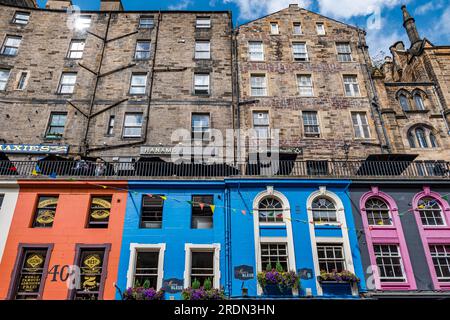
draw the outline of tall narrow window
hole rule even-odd
[[[150,29],[154,27],[154,17],[150,16],[141,16],[139,20],[139,28],[144,29]]]
[[[293,34],[296,35],[301,35],[302,33],[302,27],[301,23],[294,23],[293,26]]]
[[[211,18],[209,17],[197,17],[196,22],[196,28],[199,29],[207,29],[211,28]]]
[[[151,197],[148,195],[144,195],[142,201],[142,206],[140,224],[140,228],[147,229],[159,229],[162,227],[163,213],[164,201],[160,195],[152,195]]]
[[[403,268],[403,264],[398,245],[374,245],[374,249],[376,260],[376,262],[380,272],[380,282],[405,282],[405,276]]]
[[[403,111],[407,111],[411,110],[409,102],[409,99],[404,95],[400,95],[399,97],[399,101],[402,109]]]
[[[107,131],[107,135],[113,135],[114,133],[115,119],[115,115],[111,115],[109,118]]]
[[[213,211],[210,205],[214,205],[214,196],[203,196],[200,195],[192,197],[192,210],[191,229],[209,229],[213,228]]]
[[[0,194],[0,210],[1,210],[4,198],[5,195],[4,194]]]
[[[208,95],[210,92],[210,75],[206,73],[195,73],[194,76],[194,94],[201,95]]]
[[[388,205],[382,200],[378,198],[371,198],[366,201],[365,206],[366,213],[369,225],[374,226],[388,226],[392,225],[392,221],[390,215],[390,211]]]
[[[420,94],[415,94],[414,97],[414,99],[416,107],[417,110],[421,110],[421,111],[425,110],[425,107],[423,99]]]
[[[337,210],[333,202],[326,198],[316,198],[312,203],[312,208],[313,220],[320,223],[327,222],[337,222]]]
[[[325,27],[323,23],[316,23],[316,31],[318,35],[325,35]]]
[[[80,59],[82,58],[85,46],[85,41],[83,40],[72,40],[70,44],[70,46],[67,58],[72,59]]]
[[[338,273],[346,270],[345,261],[343,250],[343,246],[340,244],[317,244],[317,248],[319,268],[321,272],[328,272],[326,273],[336,272]]]
[[[51,228],[54,222],[58,200],[58,196],[39,196],[38,201],[33,221],[32,228]]]
[[[137,95],[143,95],[146,93],[147,79],[147,74],[141,73],[133,73],[131,78],[130,93],[130,94]]]
[[[306,43],[294,43],[292,44],[293,50],[293,54],[295,62],[296,61],[307,61],[309,60],[308,56]]]
[[[304,130],[304,133],[306,137],[316,137],[314,138],[320,137],[320,129],[317,112],[315,111],[303,111],[302,114]]]
[[[256,134],[258,139],[268,139],[270,136],[270,129],[269,116],[268,112],[253,112],[253,127],[256,132]]]
[[[429,197],[423,198],[418,202],[418,209],[423,226],[441,226],[445,225],[445,221],[443,215],[442,209],[435,199]]]
[[[251,96],[267,96],[267,84],[266,77],[265,75],[257,74],[252,74],[251,77]]]
[[[416,132],[416,137],[419,144],[420,148],[427,148],[429,147],[428,144],[426,137],[425,130],[421,128],[417,128],[415,132]]]
[[[263,223],[278,223],[283,222],[283,206],[279,200],[272,197],[273,198],[266,198],[260,201],[258,208],[259,216],[259,221]]]
[[[123,133],[123,137],[126,138],[137,138],[141,137],[142,133],[143,114],[141,113],[126,113],[125,115]]]
[[[160,250],[156,251],[152,250],[153,251],[138,251],[136,255],[136,260],[133,284],[134,287],[142,287],[146,282],[149,284],[149,288],[157,289],[158,281],[158,270]]]
[[[300,96],[313,96],[313,87],[312,76],[310,75],[298,75],[297,78],[297,80],[299,91]]]
[[[194,281],[200,282],[200,285],[203,286],[205,282],[205,280],[209,279],[213,285],[215,283],[214,260],[214,251],[191,251],[191,263],[190,278],[191,280],[190,287]]]
[[[344,79],[345,95],[348,97],[355,97],[360,96],[360,92],[359,87],[357,76],[351,75],[346,75],[342,78]]]
[[[66,121],[67,119],[67,113],[62,113],[54,112],[56,113],[51,113],[49,123],[45,137],[48,139],[58,139],[62,138],[64,133]]]
[[[352,55],[350,43],[338,43],[336,44],[338,56],[338,61],[343,62],[351,62],[352,60]]]
[[[0,53],[3,55],[12,56],[16,56],[18,52],[22,39],[22,37],[18,36],[7,36],[1,49]]]
[[[108,228],[110,218],[112,201],[112,196],[96,196],[91,198],[90,210],[88,219],[88,223],[87,228]]]
[[[0,91],[4,91],[6,88],[7,83],[10,75],[10,70],[8,69],[0,69]]]
[[[195,59],[209,59],[211,58],[210,49],[210,41],[196,41],[195,46]]]
[[[210,139],[209,138],[210,122],[210,115],[208,114],[192,114],[192,122],[191,126],[192,138],[194,140],[201,140],[201,141]]]
[[[264,47],[263,42],[259,41],[250,41],[249,44],[249,57],[250,61],[264,61]]]
[[[429,135],[431,146],[432,148],[436,148],[439,147],[436,136],[435,136],[431,131]]]
[[[34,248],[25,248],[21,254],[20,261],[20,270],[17,276],[16,285],[12,298],[16,300],[23,300],[38,299],[41,295],[43,279],[45,272],[45,263],[47,259],[48,249]]]
[[[360,138],[369,139],[370,137],[370,131],[369,127],[366,113],[362,112],[356,112],[352,113],[352,119],[355,135],[356,138]]]
[[[274,22],[271,22],[270,25],[271,34],[274,35],[278,35],[279,33],[279,27],[278,23]]]
[[[28,75],[28,73],[26,72],[21,72],[19,79],[17,83],[17,85],[16,89],[19,90],[24,90],[26,86],[26,82]]]
[[[136,46],[135,55],[135,59],[138,60],[149,60],[151,56],[151,42],[149,41],[137,41]]]
[[[261,270],[266,270],[269,268],[275,269],[278,263],[282,266],[284,271],[289,271],[288,257],[287,244],[285,243],[261,243]]]
[[[63,73],[61,77],[59,86],[58,91],[59,94],[72,94],[74,91],[77,77],[77,73]]]
[[[430,245],[430,251],[437,277],[438,281],[443,282],[450,282],[450,245]]]
[[[72,299],[77,300],[97,300],[101,298],[100,294],[103,284],[105,271],[104,268],[105,248],[81,248],[78,253],[79,257],[77,263],[80,268],[80,288],[75,289],[73,293]]]
[[[29,23],[30,13],[26,12],[24,12],[16,11],[12,22],[16,24],[22,25],[26,25]]]

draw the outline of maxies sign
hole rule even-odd
[[[7,154],[63,154],[67,154],[69,150],[69,145],[46,145],[14,144],[0,144],[0,152],[3,152]]]

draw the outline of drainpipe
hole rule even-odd
[[[232,257],[231,248],[232,244],[231,235],[231,209],[230,211],[231,206],[230,191],[227,185],[225,183],[225,210],[224,215],[225,215],[224,219],[225,223],[225,259],[227,274],[225,283],[226,287],[226,291],[228,295],[228,298],[230,298],[232,294]]]
[[[370,90],[372,94],[371,108],[371,112],[374,119],[375,119],[375,112],[376,112],[381,125],[385,143],[386,148],[388,153],[392,153],[392,149],[387,132],[384,120],[382,116],[381,111],[379,105],[379,100],[372,75],[369,69],[369,65],[371,65],[371,60],[366,50],[367,46],[362,44],[361,33],[362,30],[358,29],[359,44],[358,47],[360,48],[363,55],[365,69],[369,80],[370,86]],[[381,152],[384,153],[384,146],[382,142],[381,136],[378,125],[375,122],[375,127],[377,134],[379,140],[381,144]]]
[[[240,122],[241,122],[240,107],[241,102],[240,101],[240,92],[239,69],[239,56],[238,58],[239,50],[237,41],[237,37],[239,33],[239,29],[237,27],[233,32],[232,40],[233,46],[233,71],[234,69],[233,76],[233,81],[235,89],[236,101],[236,116],[233,112],[233,118],[236,117],[236,121],[235,122],[234,127],[237,131],[235,151],[235,162],[237,163],[241,156],[241,146],[240,141],[241,137],[240,132],[241,127]]]

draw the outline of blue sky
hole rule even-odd
[[[400,8],[402,4],[406,4],[411,14],[415,17],[421,36],[428,38],[434,45],[450,45],[450,28],[448,24],[450,20],[450,0],[320,0],[156,0],[122,0],[125,10],[165,10],[169,9],[190,10],[232,10],[235,24],[243,23],[286,7],[291,3],[298,3],[303,7],[335,19],[358,26],[367,30],[367,39],[372,56],[381,58],[389,52],[389,46],[398,40],[402,40],[409,46],[406,35],[402,26],[402,14]],[[83,10],[99,10],[100,0],[73,0],[74,4],[79,6]],[[38,0],[39,7],[44,7],[47,0]]]

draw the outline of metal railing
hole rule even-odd
[[[375,178],[417,178],[450,179],[450,162],[442,161],[318,161],[280,161],[269,164],[260,163],[256,164],[245,163],[223,164],[202,164],[190,163],[178,164],[167,162],[150,162],[140,161],[131,163],[109,162],[100,163],[85,161],[18,161],[1,160],[0,165],[0,176],[14,178],[57,178],[66,179],[72,177],[123,179],[143,179],[151,177],[174,177],[197,178],[230,177],[293,177],[316,178],[350,178],[354,179]]]

